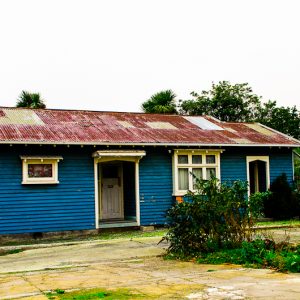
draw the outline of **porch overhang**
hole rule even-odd
[[[118,160],[136,162],[146,155],[146,152],[142,150],[98,150],[100,151],[95,151],[92,155],[98,163],[99,162],[103,162],[107,161]]]

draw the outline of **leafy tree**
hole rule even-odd
[[[222,121],[230,121],[237,122],[250,121],[256,118],[260,105],[260,97],[254,94],[253,93],[251,87],[246,83],[236,84],[232,85],[227,81],[220,81],[218,84],[213,83],[210,91],[203,91],[199,94],[193,91],[191,94],[195,99],[182,101],[180,110],[182,114],[197,115],[209,115],[217,118]]]
[[[143,103],[142,104],[142,110],[146,113],[159,113],[168,114],[166,113],[176,114],[177,112],[175,98],[176,100],[176,94],[171,90],[165,90],[155,94],[148,100]]]
[[[294,137],[298,139],[300,138],[300,117],[299,112],[296,107],[297,106],[291,107],[277,107],[276,101],[268,101],[267,103],[263,103],[260,110],[257,120],[261,123],[274,129]]]
[[[180,101],[180,113],[192,115],[210,115],[217,118],[222,121],[237,122],[259,122],[274,129],[299,139],[300,137],[300,113],[295,106],[293,107],[278,107],[276,101],[269,101],[265,103],[261,103],[261,97],[253,93],[251,87],[249,87],[248,83],[232,84],[227,81],[221,81],[215,85],[213,82],[211,90],[207,91],[203,91],[199,94],[195,92],[190,93],[195,98],[191,100]]]
[[[31,93],[26,91],[22,91],[18,99],[17,100],[16,107],[36,108],[40,108],[45,109],[46,107],[46,106],[39,93]]]

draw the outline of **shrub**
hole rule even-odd
[[[247,267],[263,267],[272,268],[284,272],[288,271],[293,272],[300,272],[300,247],[292,247],[286,244],[278,249],[277,248],[274,241],[258,239],[251,242],[244,241],[241,247],[236,249],[224,249],[221,251],[202,254],[197,260],[198,263],[206,263],[213,264],[228,263],[241,264]]]
[[[252,240],[254,224],[261,211],[260,197],[252,198],[253,201],[248,201],[247,196],[247,183],[240,181],[236,181],[231,184],[220,184],[216,177],[208,181],[197,180],[197,192],[188,194],[188,201],[176,204],[168,211],[167,216],[169,223],[169,229],[165,238],[169,243],[168,253],[179,257],[196,256],[200,253],[206,253],[218,251],[220,249],[229,249],[239,247],[245,240],[250,241]]]
[[[289,219],[296,216],[299,216],[299,198],[293,190],[287,180],[286,174],[281,174],[283,175],[277,177],[271,185],[270,188],[271,193],[270,196],[264,199],[264,213],[266,217],[270,217],[278,220]]]

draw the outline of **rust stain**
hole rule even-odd
[[[186,117],[178,115],[170,115],[135,113],[85,111],[69,110],[33,109],[9,108],[0,108],[0,141],[5,142],[46,143],[64,143],[68,144],[77,143],[99,143],[116,144],[120,143],[155,144],[166,144],[233,145],[243,145],[247,144],[258,145],[284,145],[299,146],[300,142],[255,123],[226,123],[207,116],[201,117],[223,129],[222,130],[204,129],[189,121]]]

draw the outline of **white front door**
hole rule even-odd
[[[123,186],[122,181],[123,183],[122,164],[102,164],[101,188],[102,192],[101,197],[101,209],[100,214],[102,220],[115,219],[124,219],[123,196]]]

